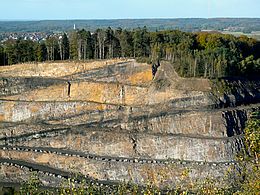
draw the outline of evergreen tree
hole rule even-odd
[[[91,34],[89,31],[85,31],[84,29],[80,31],[78,31],[78,52],[79,60],[83,59],[84,60],[92,58],[93,54],[93,43],[92,39]]]
[[[133,35],[134,51],[134,57],[149,57],[150,51],[150,36],[145,26],[143,29],[139,28],[135,30]]]
[[[123,30],[119,35],[118,37],[121,51],[121,55],[119,56],[126,57],[133,57],[133,40],[132,33],[126,30]]]
[[[47,59],[47,50],[46,46],[44,42],[37,44],[36,53],[36,60],[39,62],[46,61]]]
[[[70,47],[70,59],[74,59],[74,60],[78,59],[78,33],[75,31],[71,32],[71,33],[69,37]]]
[[[5,45],[5,51],[7,58],[8,65],[14,64],[18,63],[17,57],[16,53],[17,53],[16,45],[14,44],[16,44],[15,40],[9,40],[4,43]]]
[[[3,65],[5,65],[5,53],[4,48],[1,44],[0,47],[0,66]]]
[[[70,55],[70,45],[69,40],[66,34],[67,33],[64,33],[61,40],[61,50],[60,48],[61,56],[61,60],[65,60],[69,59]]]
[[[142,38],[142,32],[140,28],[136,29],[135,29],[133,33],[133,47],[134,57],[142,57],[143,55],[143,49],[142,44],[143,46],[142,41],[143,41]]]

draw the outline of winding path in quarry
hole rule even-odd
[[[238,165],[234,158],[243,146],[243,129],[250,113],[260,109],[260,90],[259,83],[255,84],[259,87],[246,91],[240,90],[241,95],[239,99],[233,94],[226,94],[221,98],[212,93],[212,86],[209,80],[203,79],[189,79],[181,78],[175,73],[170,64],[163,62],[153,79],[151,65],[138,63],[134,60],[117,60],[113,60],[73,63],[75,62],[31,64],[24,64],[5,67],[0,67],[0,179],[3,185],[20,183],[28,179],[32,171],[38,172],[40,179],[45,186],[52,187],[57,187],[67,178],[74,177],[80,172],[80,179],[84,178],[98,185],[114,186],[123,181],[130,181],[143,186],[149,181],[161,187],[178,185],[182,180],[182,172],[188,169],[187,183],[210,177],[218,179],[223,178],[229,168]]]

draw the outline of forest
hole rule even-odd
[[[105,29],[98,29],[93,32],[87,31],[84,29],[65,33],[61,36],[50,35],[46,40],[39,42],[34,42],[30,40],[10,40],[6,41],[0,45],[0,65],[8,65],[29,62],[38,62],[60,60],[78,60],[101,59],[116,58],[120,57],[133,58],[150,62],[155,68],[159,65],[161,60],[166,60],[171,61],[177,72],[182,76],[189,77],[219,78],[232,76],[245,77],[257,77],[260,73],[260,42],[254,39],[244,36],[236,37],[232,35],[217,33],[201,32],[193,33],[176,30],[150,31],[145,27],[128,30],[120,28],[115,29],[109,28]]]

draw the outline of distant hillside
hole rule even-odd
[[[246,33],[249,33],[253,31],[260,31],[260,18],[215,18],[209,19],[195,18],[188,19],[181,18],[183,19],[125,19],[103,20],[54,20],[32,21],[0,21],[0,33],[7,32],[44,32],[63,31],[67,31],[72,30],[75,24],[78,29],[85,28],[92,31],[98,28],[105,28],[109,26],[113,28],[118,28],[118,27],[130,29],[140,27],[147,26],[148,29],[153,31],[157,30],[176,29],[187,31],[213,30],[222,30],[227,29],[230,31],[238,31]]]

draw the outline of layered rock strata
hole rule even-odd
[[[20,183],[28,178],[31,171],[37,171],[43,184],[47,186],[58,186],[67,178],[79,173],[90,181],[110,186],[123,181],[144,185],[150,182],[161,187],[177,186],[183,183],[190,183],[210,177],[217,179],[223,178],[231,167],[237,166],[235,158],[237,154],[243,147],[243,132],[247,118],[254,112],[259,110],[260,92],[259,81],[225,81],[233,86],[231,91],[221,91],[220,85],[205,79],[194,79],[180,78],[175,72],[170,64],[163,62],[154,78],[149,64],[139,64],[134,60],[119,60],[114,60],[79,63],[51,63],[18,65],[0,68],[0,162],[1,166],[0,175],[2,183]],[[188,171],[187,177],[183,178],[183,173]]]

